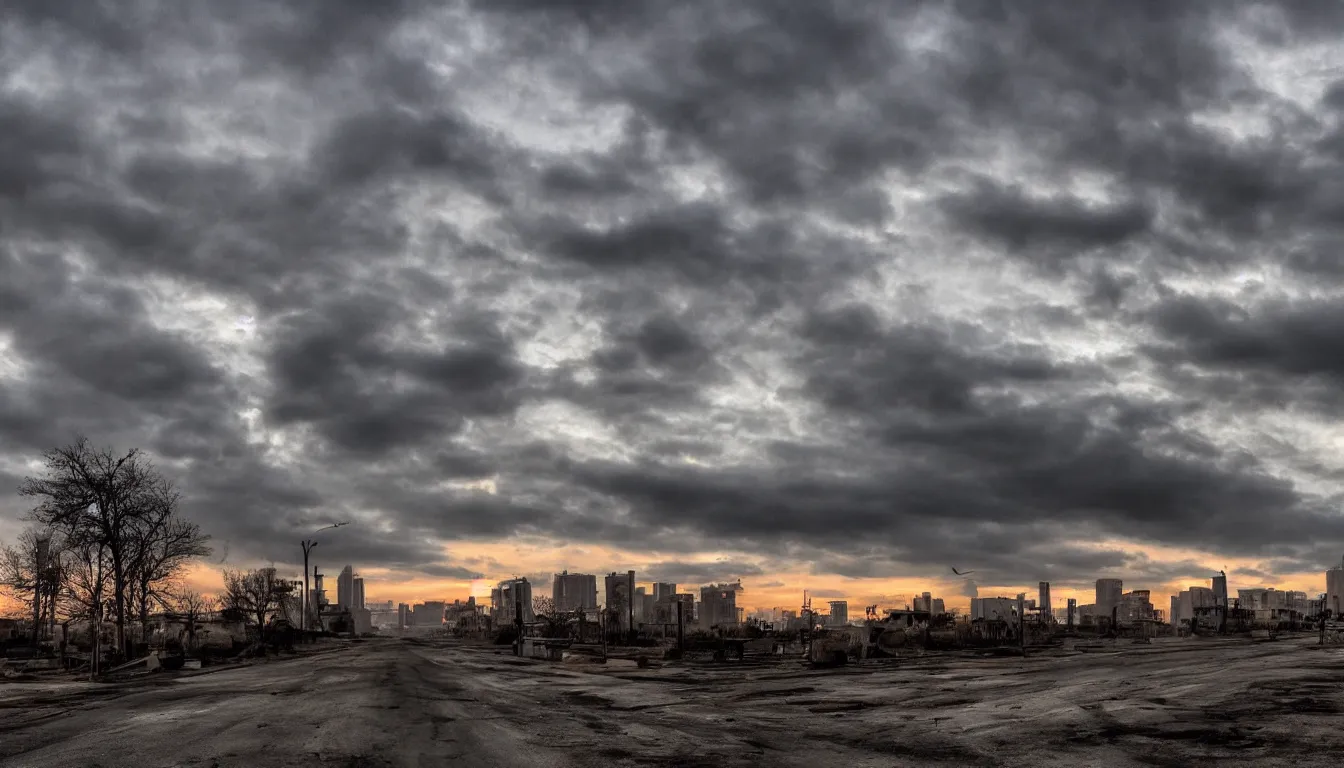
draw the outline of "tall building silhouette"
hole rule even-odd
[[[337,592],[337,605],[348,610],[354,608],[354,580],[353,569],[351,565],[346,565],[340,573],[338,577]]]
[[[1112,615],[1112,611],[1121,604],[1123,596],[1123,581],[1119,579],[1104,578],[1096,580],[1096,588],[1095,601],[1097,616],[1109,621]]]

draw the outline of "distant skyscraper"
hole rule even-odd
[[[400,628],[405,628],[411,626],[412,619],[411,606],[405,603],[400,603],[398,606],[398,623]]]
[[[1077,603],[1075,598],[1068,598],[1067,603],[1066,626],[1070,628],[1076,626],[1077,618]]]
[[[610,619],[618,622],[615,628],[622,632],[629,631],[634,612],[633,598],[635,586],[635,571],[630,570],[623,574],[614,571],[605,577],[605,593],[604,608],[611,613]]]
[[[1344,614],[1344,563],[1326,571],[1326,596],[1325,609],[1331,611],[1333,616],[1338,617]]]
[[[337,604],[343,608],[351,610],[354,606],[353,602],[354,596],[353,579],[354,581],[353,569],[351,565],[346,565],[340,573],[338,577],[338,594]]]
[[[1228,599],[1228,592],[1226,575],[1221,573],[1219,575],[1212,577],[1212,583],[1211,587],[1214,594],[1215,604],[1216,607],[1226,607]]]
[[[741,584],[725,584],[708,585],[701,588],[701,597],[699,623],[702,629],[708,629],[716,626],[736,624],[737,620],[736,594]]]
[[[654,582],[653,587],[653,596],[655,602],[660,602],[672,600],[677,593],[677,585],[673,583]]]
[[[1048,619],[1053,617],[1053,608],[1051,600],[1050,586],[1049,582],[1041,581],[1038,586],[1038,607],[1042,612],[1042,616]]]
[[[366,608],[365,599],[364,578],[356,576],[352,580],[352,609],[362,609]]]
[[[586,614],[595,615],[598,608],[596,575],[572,573],[565,571],[553,576],[552,600],[557,611],[568,612],[583,610]]]
[[[1123,595],[1123,581],[1119,579],[1104,578],[1096,581],[1096,589],[1095,600],[1097,617],[1110,620],[1113,609],[1120,605]]]
[[[847,607],[847,601],[841,600],[829,602],[830,616],[830,624],[834,626],[843,626],[849,623]]]

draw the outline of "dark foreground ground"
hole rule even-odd
[[[790,766],[1127,766],[1266,765],[1339,766],[1344,760],[1344,647],[1312,648],[1308,639],[1264,643],[1187,639],[1159,641],[1150,646],[1118,645],[1100,652],[1018,658],[925,657],[896,665],[811,671],[795,663],[760,666],[669,666],[638,671],[631,662],[597,665],[522,661],[484,649],[383,640],[361,643],[345,651],[133,686],[0,684],[0,765],[7,766],[375,766]]]

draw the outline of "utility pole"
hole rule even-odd
[[[38,648],[43,612],[43,605],[44,579],[50,547],[50,539],[44,536],[37,539],[36,543],[34,580],[33,591],[33,618],[32,643],[34,649]]]
[[[684,604],[679,598],[676,601],[677,627],[677,648],[680,653],[684,653],[685,638],[684,635],[684,616],[683,612]]]
[[[635,635],[635,626],[633,620],[633,612],[635,593],[635,571],[631,569],[628,573],[628,592],[627,596],[628,610],[628,629],[627,642],[632,645]]]
[[[301,543],[304,559],[304,579],[303,594],[301,598],[301,612],[300,631],[306,630],[306,621],[308,612],[309,592],[308,578],[309,568],[309,557],[311,550],[319,543],[314,539],[305,539]],[[325,530],[338,528],[348,524],[348,522],[340,522],[317,529],[313,535]]]
[[[1019,621],[1019,628],[1021,651],[1023,657],[1026,657],[1026,637],[1025,594],[1021,592],[1017,598],[1017,609]]]
[[[515,656],[522,656],[522,644],[523,621],[521,590],[519,587],[519,583],[515,581],[513,585],[515,609],[515,618],[514,622],[516,631],[515,646]]]
[[[303,576],[303,593],[301,597],[301,613],[300,630],[305,632],[307,628],[306,623],[309,605],[309,556],[311,551],[318,543],[314,540],[305,540],[301,542],[302,546],[304,561]]]

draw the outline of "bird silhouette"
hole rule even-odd
[[[974,573],[974,570],[964,571],[960,571],[954,567],[950,568],[953,572],[953,573],[959,576],[967,576]]]

